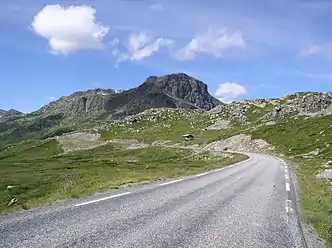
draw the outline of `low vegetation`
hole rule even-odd
[[[150,110],[143,114],[137,115],[130,119],[113,124],[102,130],[102,137],[104,140],[115,139],[134,139],[150,143],[159,140],[168,140],[174,143],[197,144],[207,143],[224,138],[230,137],[238,133],[246,127],[242,125],[232,125],[232,129],[214,130],[207,130],[207,127],[215,123],[216,119],[220,118],[222,115],[215,114],[213,115],[207,112],[194,110],[174,109],[153,109],[155,110]],[[195,140],[190,142],[184,142],[182,135],[191,133],[195,138]]]
[[[64,154],[61,148],[56,140],[48,140],[44,141],[31,141],[3,147],[0,153],[0,165],[2,176],[0,180],[0,211],[3,212],[22,208],[26,209],[39,204],[65,198],[76,197],[118,187],[124,184],[155,180],[192,174],[224,166],[245,159],[245,156],[235,154],[230,157],[220,157],[207,153],[194,153],[190,150],[154,147],[132,150],[127,150],[118,145],[110,144],[89,150]],[[17,202],[8,207],[7,205],[13,198],[17,198]]]
[[[307,119],[303,118],[290,118],[283,121],[276,125],[270,126],[264,126],[252,133],[255,138],[262,138],[266,140],[277,147],[279,151],[286,155],[294,166],[300,186],[300,191],[301,205],[303,209],[303,215],[308,221],[314,225],[321,235],[329,244],[332,248],[332,189],[331,180],[318,180],[315,176],[323,170],[323,164],[332,159],[332,116],[319,117]],[[307,154],[317,149],[317,155],[303,157],[303,154]]]

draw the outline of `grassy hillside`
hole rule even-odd
[[[0,179],[0,211],[6,211],[33,206],[42,203],[70,197],[75,197],[118,187],[123,184],[181,176],[200,172],[224,166],[244,159],[244,156],[236,155],[230,158],[221,158],[208,153],[196,154],[188,150],[155,147],[133,150],[126,150],[119,146],[111,144],[86,151],[80,151],[62,155],[62,150],[56,140],[48,140],[46,141],[31,141],[3,147],[0,153],[0,168],[2,175]],[[9,207],[7,205],[12,198],[17,198],[18,202]],[[6,186],[14,186],[10,190]]]
[[[278,147],[280,151],[286,155],[294,165],[301,188],[301,204],[303,208],[305,218],[315,226],[324,239],[327,239],[332,248],[332,189],[331,180],[324,181],[316,179],[316,175],[323,170],[323,164],[332,159],[332,116],[326,116],[322,117],[312,118],[306,120],[302,118],[295,120],[291,118],[273,126],[265,126],[253,132],[253,136],[263,138],[272,144]],[[319,154],[308,158],[304,158],[298,155],[308,153],[319,148]]]
[[[228,137],[238,133],[247,127],[243,125],[232,125],[232,129],[218,130],[207,130],[206,128],[214,123],[216,119],[220,118],[223,115],[212,115],[205,111],[177,109],[155,109],[149,111],[144,114],[138,115],[128,120],[113,124],[102,130],[102,138],[106,140],[111,139],[135,139],[146,142],[152,142],[158,140],[168,140],[174,143],[183,142],[183,135],[188,133],[194,135],[196,141],[190,142],[184,142],[188,144],[197,143],[206,143]]]

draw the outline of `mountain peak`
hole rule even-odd
[[[144,83],[140,86],[146,90],[153,90],[162,92],[168,95],[177,99],[181,99],[187,103],[197,108],[202,109],[208,110],[216,106],[221,104],[221,102],[209,94],[207,85],[201,81],[184,73],[175,73],[162,76],[151,76],[146,79]]]
[[[0,109],[0,121],[6,119],[19,116],[23,115],[23,113],[19,111],[14,109],[10,109],[6,111],[7,110]]]
[[[202,109],[208,110],[220,104],[220,102],[209,94],[207,89],[207,85],[200,81],[184,73],[176,73],[162,76],[149,76],[142,84],[135,88],[128,90],[100,89],[100,88],[76,92],[68,96],[62,97],[58,100],[51,103],[45,106],[36,112],[38,114],[56,114],[60,113],[69,118],[84,118],[90,116],[94,116],[98,115],[116,117],[125,116],[135,114],[150,108],[179,108]]]

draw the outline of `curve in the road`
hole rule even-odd
[[[160,183],[153,183],[128,190],[123,189],[115,193],[108,195],[95,196],[49,207],[36,209],[22,213],[0,217],[0,247],[114,247],[118,248],[131,247],[231,247],[306,247],[296,210],[296,202],[289,169],[284,161],[267,155],[249,154],[251,159],[228,167],[201,174]]]

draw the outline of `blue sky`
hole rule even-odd
[[[223,100],[246,99],[261,97],[276,97],[298,91],[332,91],[332,0],[205,0],[85,0],[57,0],[51,1],[35,0],[12,0],[0,2],[0,29],[2,33],[0,40],[0,109],[14,108],[26,112],[35,110],[54,99],[81,90],[99,87],[121,89],[127,89],[138,85],[151,75],[162,75],[175,72],[185,72],[200,79],[208,85],[210,93]]]

